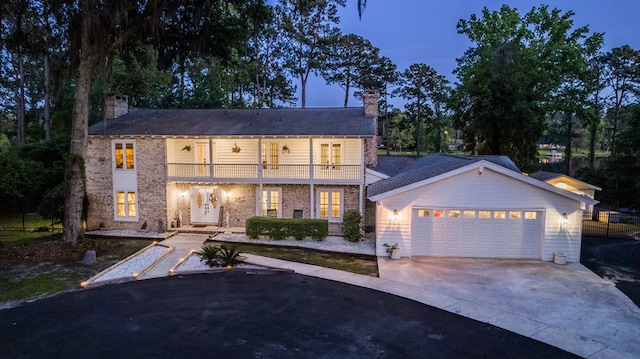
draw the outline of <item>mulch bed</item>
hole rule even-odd
[[[82,259],[84,254],[87,250],[95,250],[98,256],[102,254],[112,252],[122,245],[116,241],[100,241],[88,239],[81,240],[74,246],[59,239],[58,240],[50,241],[34,244],[4,247],[0,247],[0,267],[11,265],[47,262],[65,262],[78,261]]]

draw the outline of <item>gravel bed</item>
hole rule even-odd
[[[159,245],[153,245],[136,254],[118,265],[109,269],[98,276],[91,282],[98,282],[126,278],[133,278],[133,274],[139,274],[161,257],[171,250],[170,248]]]
[[[202,256],[196,252],[190,254],[185,261],[180,264],[175,268],[175,272],[186,271],[193,271],[208,270],[221,269],[216,267],[212,268],[201,261]],[[265,269],[266,267],[259,266],[245,263],[234,265],[234,268],[253,269]]]
[[[343,237],[329,236],[322,241],[318,241],[310,239],[300,240],[289,240],[251,239],[240,233],[232,233],[230,239],[227,239],[227,234],[221,233],[212,238],[212,240],[229,242],[248,243],[276,245],[308,248],[336,252],[358,254],[375,255],[375,239],[365,239],[359,242],[352,242],[346,241]]]
[[[85,233],[89,235],[102,236],[125,237],[138,238],[159,239],[163,239],[167,238],[172,235],[173,235],[174,231],[168,232],[157,232],[151,231],[147,232],[132,230],[95,230],[91,231]]]

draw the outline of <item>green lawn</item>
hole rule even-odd
[[[375,256],[329,252],[303,248],[298,248],[282,246],[272,246],[268,244],[255,244],[239,243],[236,248],[241,252],[267,257],[313,265],[377,277],[378,275],[377,260]],[[208,243],[226,243],[221,241],[214,241]]]

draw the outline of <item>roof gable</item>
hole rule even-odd
[[[364,116],[364,108],[341,108],[237,109],[226,110],[222,109],[133,109],[123,116],[113,119],[108,119],[89,127],[89,135],[145,136],[149,135],[174,136],[300,136],[372,137],[375,133],[373,117]]]
[[[520,172],[516,165],[506,156],[459,156],[440,154],[435,154],[420,158],[403,169],[394,176],[388,179],[374,183],[368,187],[368,192],[370,196],[374,196],[407,186],[442,175],[463,167],[483,161],[497,165],[511,171]]]
[[[544,171],[539,171],[529,175],[531,177],[550,184],[554,185],[558,183],[567,183],[571,186],[579,190],[594,190],[601,191],[602,188],[582,181],[564,174]]]
[[[373,184],[367,187],[369,200],[376,201],[410,190],[424,186],[442,180],[453,177],[459,174],[471,171],[477,171],[481,172],[487,169],[497,172],[518,181],[521,181],[544,190],[588,204],[595,204],[599,202],[592,199],[575,193],[560,189],[554,186],[530,177],[489,160],[477,158],[479,160],[470,162],[462,166],[456,166],[455,161],[451,161],[445,160],[441,166],[437,169],[426,170],[420,180],[415,175],[416,170],[406,171],[412,175],[408,179],[406,174],[401,180],[393,180],[402,174],[390,178]],[[411,182],[407,181],[412,178],[417,180]],[[407,183],[403,185],[398,185],[406,181]],[[424,176],[425,173],[430,175]]]

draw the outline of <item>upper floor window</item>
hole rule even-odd
[[[321,143],[320,150],[321,164],[327,165],[331,165],[331,168],[336,169],[340,169],[340,165],[342,161],[341,143]],[[329,168],[329,166],[325,166],[325,168]]]
[[[263,166],[263,168],[278,169],[279,157],[279,147],[278,143],[270,143],[262,142],[261,155]],[[266,164],[271,164],[271,166],[267,167]]]
[[[131,170],[134,169],[135,155],[135,150],[133,142],[114,142],[114,160],[116,169],[127,169]]]

